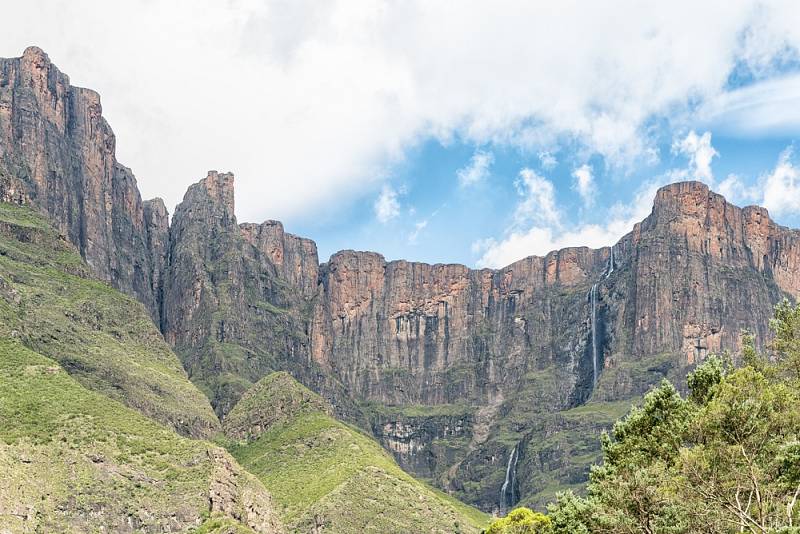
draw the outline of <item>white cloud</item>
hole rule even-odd
[[[596,187],[591,165],[585,164],[573,171],[572,175],[574,179],[573,186],[573,190],[578,193],[586,207],[591,207],[594,203],[596,191]]]
[[[800,212],[800,170],[792,162],[793,150],[789,146],[780,156],[774,170],[769,174],[762,177],[763,183],[763,196],[761,204],[769,210],[771,214],[777,215]]]
[[[555,156],[551,152],[547,151],[542,151],[538,153],[538,157],[540,161],[540,164],[543,170],[552,170],[556,166],[558,162]]]
[[[32,43],[43,47],[76,84],[97,88],[103,97],[104,112],[117,133],[120,160],[134,169],[145,196],[162,195],[170,205],[179,200],[188,184],[203,177],[207,169],[233,170],[237,175],[237,213],[242,220],[317,218],[380,190],[387,168],[404,157],[407,149],[430,137],[487,145],[496,143],[540,150],[566,143],[620,162],[653,154],[647,126],[655,116],[678,122],[692,105],[720,97],[733,66],[741,61],[755,74],[764,76],[775,57],[800,43],[800,12],[794,2],[730,0],[722,9],[717,3],[688,1],[648,3],[625,0],[609,3],[568,2],[555,8],[545,2],[507,2],[501,10],[487,2],[371,2],[364,0],[312,1],[196,0],[108,2],[100,0],[29,0],[4,6],[5,29],[0,35],[0,56],[14,56]]]
[[[374,204],[374,210],[377,220],[384,224],[398,217],[400,213],[400,204],[398,198],[398,192],[389,185],[385,184],[382,189],[380,194]]]
[[[612,206],[606,219],[602,224],[592,224],[582,223],[566,229],[558,225],[535,224],[528,228],[512,228],[501,241],[490,238],[475,241],[472,246],[472,253],[481,256],[475,264],[480,267],[500,268],[520,259],[532,255],[542,256],[552,251],[574,246],[585,246],[596,248],[612,245],[632,229],[634,224],[645,218],[650,212],[657,189],[667,183],[663,178],[645,183],[637,191],[632,202],[624,204],[619,203]]]
[[[421,232],[426,228],[428,224],[428,220],[424,219],[415,223],[413,231],[409,235],[408,240],[409,244],[415,245]]]
[[[800,74],[791,74],[772,79],[719,95],[705,104],[698,113],[700,124],[722,134],[744,138],[762,137],[771,135],[785,137],[800,134]]]
[[[711,133],[707,131],[700,136],[692,129],[684,139],[674,141],[672,148],[673,152],[685,155],[689,160],[689,168],[687,177],[713,185],[713,173],[711,166],[713,158],[720,156],[711,143]]]
[[[788,146],[779,156],[774,169],[759,176],[754,185],[747,185],[746,181],[737,175],[730,174],[714,188],[729,201],[739,205],[752,204],[757,204],[767,208],[772,215],[800,214],[800,169],[795,165],[793,146]]]
[[[748,186],[741,177],[735,174],[730,174],[713,189],[725,197],[727,201],[738,205],[747,204],[760,201],[762,193],[757,186]]]
[[[457,175],[459,183],[462,187],[466,187],[474,185],[488,177],[490,173],[490,168],[494,161],[494,156],[491,152],[481,151],[479,150],[472,156],[468,165],[458,170]]]
[[[520,172],[515,184],[518,195],[523,198],[517,205],[514,214],[514,227],[519,228],[531,224],[545,224],[560,226],[561,214],[556,204],[555,189],[552,182],[537,174],[533,169],[523,168]]]

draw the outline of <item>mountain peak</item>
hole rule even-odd
[[[210,197],[216,201],[222,204],[233,212],[234,208],[234,177],[233,173],[220,173],[215,170],[209,170],[206,178],[200,181],[201,186],[205,189]]]
[[[22,58],[30,61],[34,61],[40,64],[45,63],[50,63],[49,56],[40,48],[36,46],[30,46],[25,49],[23,53]]]
[[[690,202],[694,200],[701,200],[705,201],[709,195],[715,195],[706,184],[698,181],[686,181],[682,182],[676,182],[659,188],[655,196],[654,205],[656,208],[665,204],[669,205],[677,201],[682,202]]]

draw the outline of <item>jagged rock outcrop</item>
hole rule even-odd
[[[209,448],[208,455],[213,467],[208,496],[210,514],[220,514],[235,519],[258,533],[271,534],[279,534],[284,531],[281,521],[275,512],[270,494],[258,482],[256,478],[245,470],[224,450],[215,448]]]
[[[233,174],[210,171],[206,178],[190,187],[173,218],[167,264],[163,276],[162,329],[167,340],[181,357],[192,380],[207,392],[218,414],[225,415],[246,391],[262,377],[275,370],[288,370],[306,385],[323,393],[333,401],[338,414],[357,419],[354,403],[334,378],[310,360],[308,332],[316,293],[317,253],[313,242],[283,232],[282,226],[271,221],[258,225],[238,225],[234,213]]]
[[[144,220],[144,208],[132,171],[115,161],[115,136],[103,117],[99,94],[91,90],[71,86],[68,77],[59,71],[40,48],[30,47],[18,58],[0,59],[0,197],[3,201],[30,204],[47,214],[51,220],[76,246],[96,276],[112,283],[119,289],[135,297],[146,305],[154,319],[158,320],[158,306],[153,277],[162,268],[148,250],[149,229]]]
[[[316,244],[312,240],[284,232],[282,223],[275,221],[267,221],[261,224],[245,223],[240,224],[240,229],[245,240],[268,259],[276,271],[277,276],[288,283],[292,290],[298,292],[304,299],[311,299],[316,295],[318,286],[319,264]]]

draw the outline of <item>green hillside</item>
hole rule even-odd
[[[206,442],[188,439],[99,393],[87,390],[71,377],[53,360],[29,350],[15,340],[0,337],[0,525],[9,532],[144,532],[185,531],[202,526],[202,532],[222,532],[220,525],[243,527],[235,518],[242,519],[263,532],[279,532],[279,522],[272,513],[270,498],[263,485],[241,469],[226,452]]]
[[[0,336],[13,336],[35,351],[54,359],[82,385],[116,399],[185,435],[196,437],[209,437],[219,430],[219,423],[207,399],[188,379],[178,359],[165,342],[142,305],[105,284],[90,278],[86,267],[76,250],[32,209],[0,202]]]
[[[330,417],[322,399],[295,381],[287,373],[274,373],[264,378],[241,399],[222,424],[228,436],[252,436],[230,445],[230,451],[243,466],[260,478],[272,493],[283,520],[291,528],[303,532],[319,527],[324,531],[341,533],[372,532],[477,532],[487,524],[488,516],[423,484],[401,470],[390,456],[374,441],[358,430]],[[262,434],[247,432],[247,428],[261,428]]]

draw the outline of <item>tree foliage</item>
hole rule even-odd
[[[551,519],[545,515],[531,510],[529,508],[521,507],[511,511],[506,517],[498,519],[492,522],[484,534],[551,534],[553,530]]]
[[[553,534],[623,533],[666,534],[710,533],[767,533],[800,534],[800,355],[800,307],[784,301],[777,305],[770,326],[775,335],[766,354],[759,353],[752,335],[743,335],[742,367],[734,370],[725,359],[711,355],[686,378],[689,392],[685,400],[667,380],[646,395],[645,400],[602,437],[603,465],[593,467],[585,498],[564,492],[547,508]]]

